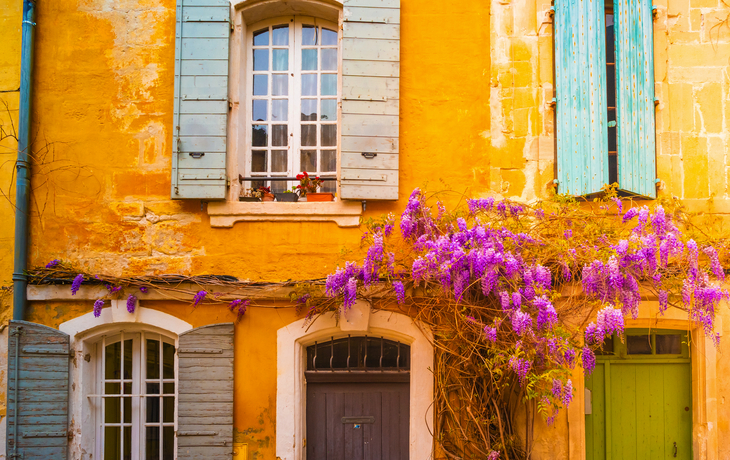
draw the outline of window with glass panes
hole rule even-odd
[[[122,332],[116,335],[103,337],[98,346],[97,368],[100,402],[94,409],[98,422],[97,444],[98,458],[105,460],[173,460],[175,455],[176,370],[174,341],[162,335],[148,332],[128,333]]]
[[[246,166],[246,175],[252,177],[261,177],[261,181],[252,181],[247,187],[271,186],[272,191],[282,191],[296,185],[296,181],[272,181],[265,178],[280,177],[292,177],[304,171],[322,177],[336,177],[338,137],[338,84],[339,38],[336,25],[313,19],[290,18],[254,26],[249,36],[249,77],[248,93],[250,100],[250,146]],[[322,191],[336,191],[336,181],[325,181]]]

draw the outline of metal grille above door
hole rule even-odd
[[[410,365],[410,346],[406,344],[380,337],[347,337],[320,343],[316,342],[307,348],[307,366],[306,371],[307,381],[323,381],[334,382],[332,374],[340,375],[337,381],[407,381],[409,377]],[[330,374],[329,378],[323,375]]]

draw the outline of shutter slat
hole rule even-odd
[[[608,157],[605,48],[604,37],[604,0],[558,0],[555,5],[555,39],[556,107],[556,129],[558,156],[557,175],[559,192],[564,194],[581,195],[598,192],[608,181]]]
[[[650,198],[656,198],[656,171],[654,81],[653,32],[652,2],[648,0],[614,0],[616,68],[618,179],[620,189]]]
[[[7,455],[14,453],[16,429],[18,434],[17,445],[17,453],[27,460],[42,459],[56,459],[63,460],[67,459],[68,431],[68,388],[70,348],[69,336],[57,330],[37,324],[21,321],[11,321],[9,325],[8,347],[7,422]],[[17,346],[18,358],[16,363],[15,355]],[[17,415],[14,409],[17,400]],[[17,387],[15,380],[17,375]]]
[[[230,25],[229,21],[230,9],[229,2],[222,0],[177,0],[174,118],[171,193],[172,199],[225,199],[227,185],[226,162],[228,103],[228,68]]]
[[[208,459],[213,460],[231,459],[233,451],[233,345],[234,325],[229,323],[199,327],[180,335],[178,347],[178,426],[177,430],[178,460]]]
[[[400,0],[345,0],[344,5],[342,51],[342,96],[341,171],[340,182],[342,199],[398,200],[398,166],[399,108]]]

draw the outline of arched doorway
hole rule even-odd
[[[410,359],[410,346],[384,337],[349,336],[307,346],[307,362],[305,376],[307,385],[306,410],[306,457],[325,460],[345,458],[355,460],[408,458]]]

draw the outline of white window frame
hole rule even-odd
[[[301,145],[301,129],[302,123],[300,119],[301,103],[301,56],[302,44],[295,38],[301,36],[302,25],[314,25],[338,32],[337,82],[336,103],[337,120],[335,124],[337,131],[336,146],[326,150],[335,150],[337,163],[335,172],[315,173],[325,177],[339,177],[341,165],[340,144],[341,135],[342,33],[340,27],[334,22],[312,16],[298,15],[271,18],[246,26],[245,46],[245,82],[244,105],[240,113],[243,117],[243,121],[240,125],[244,131],[244,144],[243,165],[244,177],[251,177],[255,175],[252,171],[252,151],[258,149],[252,146],[252,126],[256,124],[253,118],[253,33],[264,28],[290,23],[289,34],[289,84],[288,88],[289,100],[287,125],[288,129],[289,144],[286,148],[263,147],[270,152],[274,150],[288,150],[288,173],[266,173],[270,176],[294,177],[301,172],[301,150],[309,150]],[[317,77],[318,92],[317,100],[322,100],[319,89],[321,79]],[[293,185],[297,185],[297,181],[288,181],[285,188],[290,189]],[[267,113],[267,125],[271,126],[271,109]],[[321,117],[318,109],[317,126],[321,126]],[[242,188],[250,188],[251,182],[245,181]],[[323,150],[318,139],[317,146],[312,149]],[[318,52],[318,63],[321,62],[321,52]],[[271,85],[269,85],[269,100],[271,100]],[[273,73],[270,64],[268,74]],[[266,162],[271,163],[270,154]],[[273,59],[270,52],[269,63]],[[316,73],[321,76],[321,68]],[[338,185],[335,192],[339,195]],[[268,134],[272,139],[272,130]],[[270,36],[270,44],[274,38]],[[269,44],[269,50],[274,47]]]
[[[121,424],[111,424],[111,426],[132,426],[132,436],[131,449],[132,459],[146,459],[146,446],[145,439],[147,426],[172,426],[174,431],[177,431],[178,381],[178,355],[174,353],[174,379],[162,379],[163,356],[160,354],[160,377],[156,379],[148,379],[146,373],[147,369],[145,356],[147,355],[146,340],[150,339],[173,345],[177,349],[176,339],[162,333],[142,329],[134,332],[126,332],[122,329],[117,333],[105,334],[94,344],[95,350],[94,362],[95,368],[95,394],[89,396],[92,407],[96,427],[95,446],[96,458],[104,460],[105,427],[109,424],[104,422],[104,384],[108,382],[104,375],[105,365],[105,350],[108,345],[119,342],[123,344],[127,340],[132,339],[132,365],[133,369],[131,383],[132,412],[131,423],[124,423],[124,404],[121,405]],[[163,422],[163,401],[160,402],[160,421],[156,423],[146,423],[146,383],[151,380],[160,382],[160,393],[148,395],[155,397],[163,397],[163,383],[175,383],[174,422]],[[123,390],[124,375],[124,345],[122,345],[121,374],[122,379],[113,380],[113,383],[120,383]],[[173,440],[173,458],[177,458],[177,436]],[[160,459],[162,459],[162,451],[163,443],[160,437]],[[122,442],[122,453],[124,447]]]
[[[163,335],[173,340],[175,347],[179,348],[178,338],[180,334],[193,329],[191,324],[169,314],[138,305],[133,314],[127,311],[126,300],[111,300],[111,308],[104,308],[99,318],[95,318],[92,311],[58,325],[59,330],[69,335],[74,358],[70,364],[70,386],[69,413],[70,427],[69,458],[86,458],[90,453],[95,452],[95,444],[96,426],[92,401],[92,396],[96,395],[96,360],[92,359],[96,349],[95,345],[103,335],[110,336],[121,332],[130,333],[145,331]],[[176,379],[180,378],[176,353]],[[178,385],[176,384],[176,398],[178,398]]]

